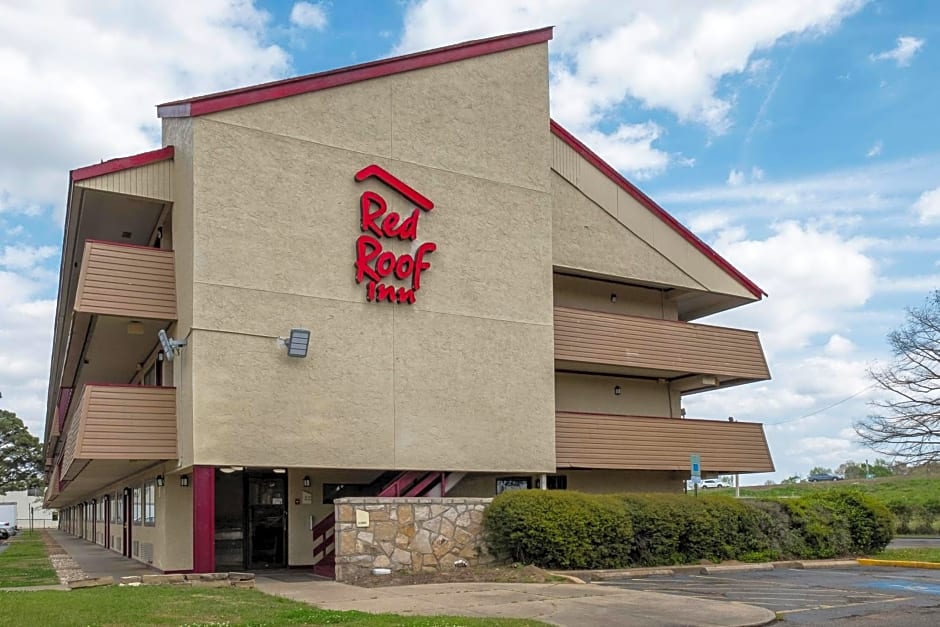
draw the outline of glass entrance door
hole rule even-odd
[[[247,484],[247,565],[248,569],[271,568],[282,568],[287,566],[286,546],[287,534],[286,514],[287,502],[287,488],[286,475],[272,474],[249,474]]]

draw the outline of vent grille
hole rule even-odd
[[[140,550],[140,559],[148,563],[153,563],[153,543],[141,543]]]
[[[140,553],[140,545],[139,541],[135,540],[132,543],[132,555],[135,557],[139,557]]]

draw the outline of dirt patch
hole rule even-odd
[[[448,583],[467,583],[471,582],[488,583],[551,583],[568,582],[564,579],[535,566],[507,565],[456,568],[449,571],[413,573],[401,571],[387,575],[375,575],[348,582],[363,587],[372,587]]]

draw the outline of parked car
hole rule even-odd
[[[5,521],[0,521],[0,528],[6,531],[9,536],[13,536],[17,534],[17,527],[9,522]]]
[[[806,480],[810,482],[833,481],[840,481],[844,479],[837,475],[829,473],[821,473],[823,474],[810,475]]]
[[[699,489],[712,489],[726,487],[719,479],[715,478],[703,479],[699,485]]]

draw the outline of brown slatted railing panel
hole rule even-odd
[[[751,331],[561,307],[554,307],[555,360],[688,373],[719,375],[743,379],[766,380],[770,375],[757,333]]]
[[[177,316],[175,281],[174,251],[93,241],[87,241],[85,247],[74,310],[88,313],[146,319],[175,320]]]
[[[690,454],[700,454],[703,471],[728,473],[741,472],[769,472],[774,470],[762,425],[757,423],[574,413],[560,411],[556,416],[556,459],[558,467],[652,470],[688,470]]]
[[[81,441],[81,453],[84,459],[175,459],[177,455],[176,392],[173,387],[123,386],[100,386],[90,385],[85,387],[81,419],[83,425]]]

